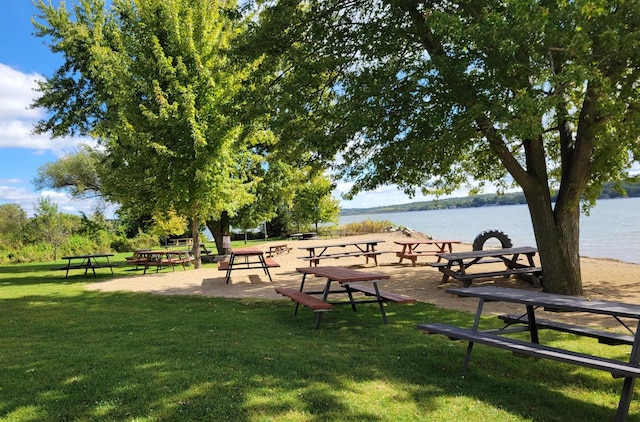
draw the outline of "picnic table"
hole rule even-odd
[[[316,232],[307,232],[305,233],[294,233],[289,235],[288,238],[291,240],[303,240],[318,239],[318,236]]]
[[[84,269],[84,274],[87,274],[88,270],[92,270],[94,277],[96,277],[95,268],[110,268],[112,276],[113,274],[113,267],[118,265],[110,262],[109,258],[113,256],[113,254],[99,253],[97,254],[92,254],[73,256],[65,256],[60,259],[67,260],[67,265],[57,269],[61,270],[65,270],[66,272],[65,278],[67,278],[70,270],[77,269]]]
[[[240,248],[232,249],[230,257],[228,261],[222,261],[218,263],[218,270],[226,271],[226,284],[229,284],[232,271],[237,270],[256,269],[262,269],[271,282],[272,280],[269,270],[270,267],[278,267],[280,266],[276,261],[271,258],[265,258],[263,251],[256,247],[247,247],[245,248]]]
[[[275,245],[270,245],[269,248],[268,257],[271,257],[275,255],[279,255],[284,253],[288,253],[292,248],[290,247],[286,244],[279,244]]]
[[[314,244],[298,248],[308,252],[308,256],[300,258],[309,262],[311,266],[317,266],[322,259],[337,259],[347,257],[365,256],[367,265],[371,258],[377,267],[377,256],[383,253],[375,250],[376,246],[385,241],[377,240],[364,240],[358,241],[326,244]],[[333,252],[337,249],[340,252]]]
[[[169,267],[175,272],[175,265],[182,265],[184,271],[186,269],[186,265],[191,263],[192,258],[191,257],[188,250],[139,250],[134,252],[133,258],[127,258],[128,263],[136,265],[136,270],[140,265],[144,269],[143,274],[145,274],[150,267],[156,267],[156,272],[159,272],[159,269],[165,267]]]
[[[192,246],[193,244],[193,238],[175,238],[169,240],[169,243],[174,246]]]
[[[431,263],[431,265],[438,268],[443,274],[441,284],[446,283],[450,277],[462,281],[465,287],[471,286],[473,279],[493,277],[509,277],[516,274],[530,274],[533,278],[533,284],[537,287],[541,286],[540,277],[543,268],[535,265],[533,257],[537,254],[537,249],[532,247],[519,247],[517,248],[506,248],[463,252],[443,253],[436,253],[437,256],[447,262]],[[504,263],[505,269],[471,273],[467,272],[470,267],[474,267],[478,265],[500,262]],[[519,262],[521,256],[526,257],[526,262]]]
[[[350,305],[355,312],[357,303],[378,303],[384,325],[388,323],[384,307],[384,302],[407,303],[414,303],[415,299],[402,295],[380,290],[378,286],[379,282],[390,279],[389,275],[371,272],[364,272],[341,267],[329,267],[312,267],[296,268],[298,272],[303,274],[299,289],[280,287],[275,288],[276,292],[295,301],[294,315],[297,315],[300,304],[316,312],[316,318],[315,329],[319,328],[323,314],[332,309],[333,305],[340,305],[345,304]],[[305,291],[305,282],[308,275],[326,278],[324,289],[317,291]],[[328,302],[329,294],[334,295],[347,294],[348,300]],[[337,290],[331,289],[333,281],[339,283],[342,288]],[[360,293],[359,297],[354,296],[354,293]]]
[[[463,297],[473,297],[479,300],[472,328],[464,328],[438,323],[419,324],[417,328],[427,333],[444,335],[451,339],[467,341],[468,345],[463,367],[465,374],[468,368],[474,343],[482,344],[511,351],[515,354],[550,359],[575,365],[610,372],[614,378],[624,378],[623,386],[616,415],[616,421],[624,421],[627,417],[636,378],[640,376],[640,305],[611,301],[589,300],[579,297],[500,287],[483,286],[467,288],[449,288],[446,292]],[[538,333],[539,329],[550,329],[598,339],[601,343],[613,345],[632,345],[629,360],[625,361],[586,354],[540,344]],[[539,319],[536,312],[542,309],[569,312],[581,312],[596,315],[605,315],[610,316],[624,327],[631,335],[626,335],[573,324],[567,324],[551,320]],[[503,315],[498,317],[507,322],[507,327],[500,330],[479,330],[484,302],[497,301],[523,305],[525,308],[521,315]],[[511,338],[507,334],[528,330],[530,337],[530,341]],[[622,319],[635,319],[636,327],[634,332]],[[445,353],[449,358],[451,350],[447,349]],[[523,380],[528,376],[524,372]]]
[[[411,239],[394,240],[394,243],[402,246],[402,251],[396,252],[396,256],[400,258],[399,263],[402,263],[404,259],[412,260],[412,264],[415,268],[417,258],[423,256],[434,256],[438,253],[452,252],[452,244],[458,244],[462,242],[458,240],[441,240],[431,239],[427,240]],[[435,247],[427,250],[421,249],[419,248],[424,245]],[[440,262],[442,258],[438,256],[437,262]]]

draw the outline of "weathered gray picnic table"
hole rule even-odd
[[[537,253],[537,249],[532,247],[518,247],[516,248],[506,248],[486,250],[446,253],[435,253],[438,257],[446,262],[431,263],[431,265],[438,268],[443,274],[441,284],[446,283],[450,277],[462,281],[465,287],[471,286],[473,279],[492,277],[507,277],[518,274],[527,274],[531,275],[535,286],[539,287],[541,284],[540,277],[543,269],[534,263],[534,257]],[[467,272],[469,268],[484,264],[496,263],[500,262],[504,264],[505,268],[498,270],[492,270],[480,272]],[[522,262],[518,262],[523,255],[527,259]]]
[[[614,378],[624,378],[623,385],[616,416],[616,421],[623,421],[627,418],[636,378],[640,376],[640,305],[608,301],[589,300],[579,297],[562,295],[518,289],[485,286],[465,288],[449,288],[446,292],[462,297],[470,297],[479,299],[473,325],[470,329],[439,323],[418,324],[417,328],[427,333],[444,335],[451,339],[467,341],[468,345],[463,365],[463,372],[467,372],[474,343],[486,345],[511,351],[515,354],[550,359],[579,366],[610,372]],[[539,329],[550,329],[595,338],[605,344],[624,344],[631,345],[629,360],[624,361],[591,355],[540,344],[538,333]],[[538,320],[536,312],[541,309],[569,312],[584,312],[589,314],[610,316],[620,323],[631,334],[626,336],[616,333],[577,325],[558,322],[552,323],[546,320]],[[524,305],[524,312],[519,316],[501,316],[500,318],[508,321],[509,327],[498,330],[479,330],[484,302],[499,301]],[[530,342],[508,337],[509,333],[528,331],[530,335]],[[629,319],[635,321],[635,332],[622,320]],[[443,352],[450,355],[450,349]]]

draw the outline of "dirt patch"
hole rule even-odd
[[[343,239],[292,241],[286,243],[293,249],[289,252],[274,256],[280,267],[271,269],[272,282],[260,269],[235,271],[228,285],[225,281],[225,272],[213,268],[165,270],[161,273],[119,278],[89,284],[85,287],[90,290],[147,292],[156,294],[201,295],[238,298],[251,297],[270,299],[284,299],[273,290],[279,286],[298,287],[302,276],[295,269],[309,264],[300,258],[306,256],[306,251],[298,249],[307,245],[339,243],[346,239],[350,240],[378,239],[383,242],[379,244],[377,249],[385,252],[378,257],[378,267],[371,263],[365,265],[365,257],[354,257],[323,261],[320,265],[331,265],[380,272],[391,275],[390,281],[384,283],[383,289],[408,295],[420,301],[431,303],[439,307],[470,312],[475,312],[477,301],[473,299],[455,297],[445,292],[447,287],[461,287],[455,281],[441,286],[441,272],[427,264],[433,257],[420,258],[415,268],[408,262],[400,264],[394,252],[402,248],[392,242],[408,236],[399,232],[350,237]],[[584,296],[593,300],[609,300],[640,304],[640,291],[637,284],[640,277],[640,265],[632,264],[609,259],[581,258]],[[598,318],[591,315],[570,314],[570,321],[605,327],[619,327],[611,318]],[[478,281],[472,285],[490,285],[526,289],[534,289],[531,285],[516,278]],[[485,313],[516,313],[524,311],[522,306],[500,303],[487,303],[485,307]],[[471,250],[471,244],[454,245],[454,251]],[[269,244],[283,244],[281,240],[259,246],[265,252],[269,250]],[[323,281],[311,279],[307,282],[321,285]],[[421,238],[424,234],[412,232],[411,236]],[[563,319],[562,316],[554,315],[554,319]]]

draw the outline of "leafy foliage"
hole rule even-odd
[[[591,0],[548,2],[538,0],[419,2],[330,0],[321,2],[285,1],[260,3],[260,21],[253,29],[253,47],[265,55],[261,71],[273,77],[264,88],[270,105],[277,109],[272,122],[283,138],[304,145],[316,160],[331,160],[340,153],[337,169],[342,177],[354,183],[350,195],[391,183],[409,193],[449,193],[473,179],[482,183],[490,181],[502,189],[519,184],[527,199],[545,273],[545,290],[578,295],[581,291],[578,248],[580,200],[592,203],[606,182],[623,180],[638,152],[640,113],[640,9],[633,0],[606,2]],[[554,203],[551,198],[551,191],[558,192]]]

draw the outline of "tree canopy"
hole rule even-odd
[[[188,217],[197,231],[198,219],[218,218],[224,211],[232,214],[253,201],[252,189],[258,181],[251,170],[264,164],[264,157],[259,147],[275,141],[261,127],[243,127],[239,115],[237,95],[250,68],[245,61],[235,60],[230,50],[231,41],[243,31],[243,22],[234,11],[235,3],[192,0],[114,0],[108,10],[103,0],[84,0],[69,13],[63,4],[57,9],[39,0],[37,4],[42,16],[35,22],[38,36],[50,37],[52,50],[64,57],[64,63],[54,75],[40,84],[40,95],[33,106],[46,108],[52,113],[37,125],[36,130],[59,136],[77,133],[94,136],[105,150],[100,177],[103,196],[130,209],[154,215],[172,210]]]
[[[447,193],[471,180],[481,183],[489,181],[500,187],[522,186],[528,204],[544,270],[544,289],[573,295],[581,293],[578,239],[581,200],[593,201],[605,182],[622,180],[639,152],[640,86],[640,9],[633,0],[604,1],[598,0],[555,1],[539,0],[416,2],[347,0],[307,1],[287,0],[261,4],[261,17],[253,29],[252,46],[265,57],[260,70],[274,77],[264,89],[278,115],[273,118],[283,132],[303,134],[290,138],[316,152],[315,158],[331,160],[338,153],[343,159],[336,168],[341,176],[354,182],[351,195],[393,182],[410,194],[419,189],[424,193]],[[552,202],[551,190],[557,190],[556,202]]]

